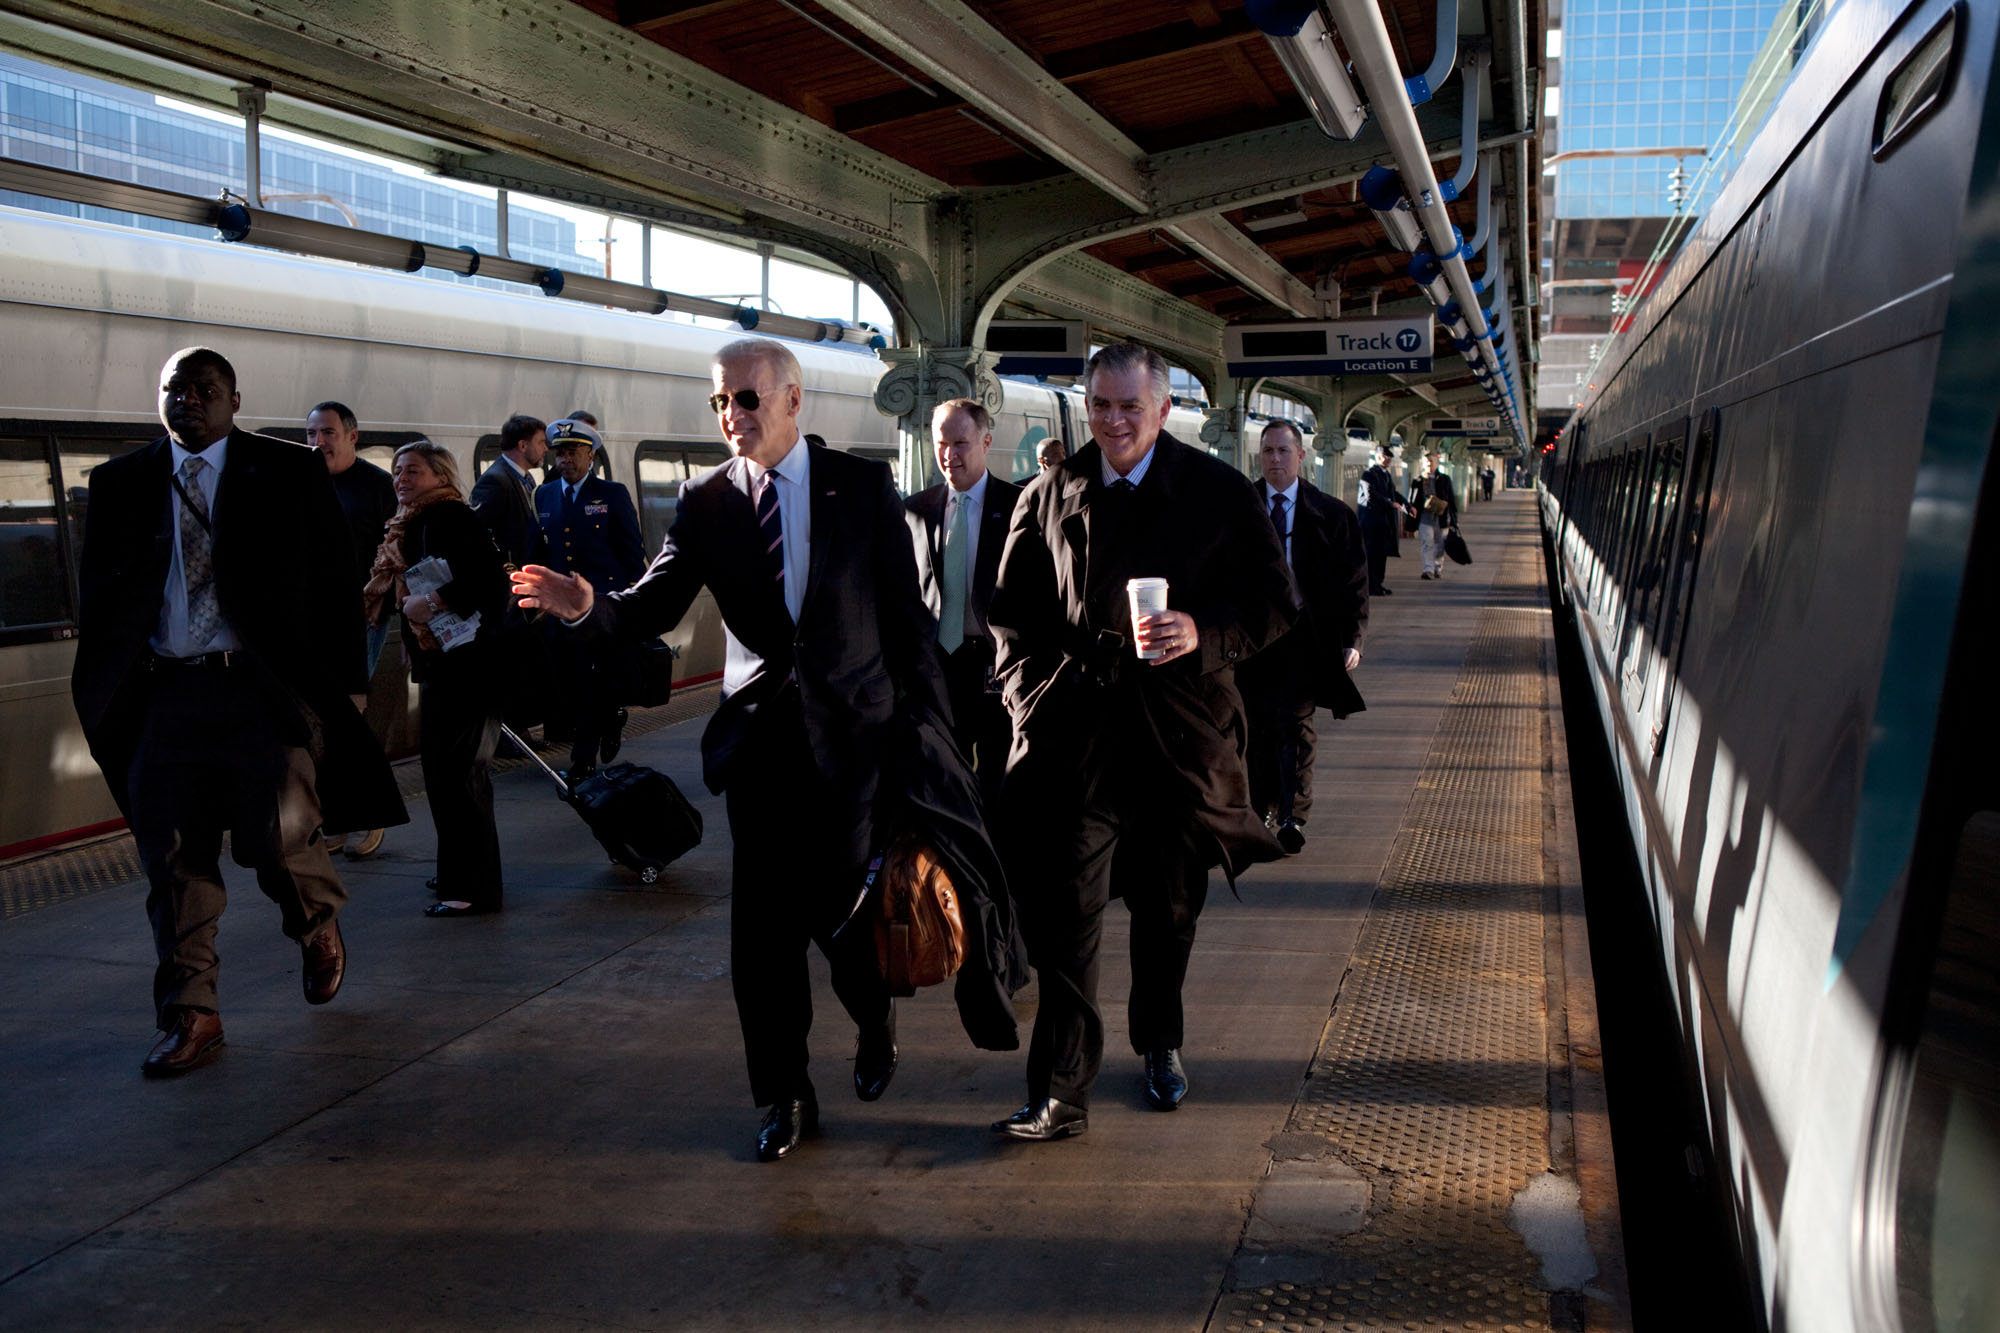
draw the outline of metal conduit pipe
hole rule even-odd
[[[1329,5],[1374,114],[1402,174],[1422,225],[1441,264],[1444,278],[1463,313],[1488,375],[1500,370],[1484,318],[1480,314],[1462,252],[1462,243],[1450,218],[1404,86],[1391,41],[1375,0],[1329,0]]]
[[[1464,96],[1461,118],[1460,161],[1454,176],[1443,184],[1444,196],[1447,202],[1457,199],[1471,182],[1478,167],[1479,157],[1478,113],[1484,85],[1485,57],[1476,53],[1467,62],[1464,78]]]
[[[1423,74],[1404,80],[1410,101],[1413,106],[1426,102],[1450,74],[1457,53],[1458,0],[1439,0],[1436,26],[1437,40],[1432,62]]]
[[[579,274],[480,253],[471,246],[451,248],[275,212],[228,197],[215,200],[12,159],[0,160],[0,188],[215,228],[220,240],[410,272],[426,266],[535,286],[551,296],[654,313],[673,311],[737,323],[741,327],[806,341],[848,342],[877,349],[887,345],[881,334],[837,320],[819,321],[772,314],[737,305]]]

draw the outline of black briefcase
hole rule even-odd
[[[645,884],[655,883],[666,866],[700,843],[704,829],[701,816],[669,777],[648,767],[627,763],[614,764],[572,786],[508,727],[501,730],[555,782],[563,799],[575,809],[613,861],[634,871]]]
[[[1467,565],[1471,563],[1469,549],[1457,530],[1453,529],[1446,538],[1443,547],[1445,555],[1457,565]]]
[[[672,695],[675,658],[672,648],[663,641],[652,639],[639,646],[633,673],[630,704],[640,707],[656,707],[668,703]]]

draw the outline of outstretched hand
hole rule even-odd
[[[540,565],[530,564],[515,571],[510,588],[523,608],[542,610],[564,620],[577,621],[589,612],[594,602],[594,592],[590,583],[580,575],[564,575]]]

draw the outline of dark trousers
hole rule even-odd
[[[1186,814],[1172,812],[1148,779],[1109,758],[1085,800],[1075,809],[1037,807],[1024,792],[1014,842],[1022,854],[1009,872],[1040,991],[1026,1068],[1030,1102],[1046,1096],[1084,1107],[1103,1060],[1104,1035],[1097,997],[1104,912],[1112,896],[1122,897],[1130,917],[1132,983],[1128,1001],[1128,1034],[1135,1054],[1184,1045],[1183,985],[1207,888],[1209,853],[1200,849],[1209,840]]]
[[[857,792],[851,782],[834,791],[813,766],[796,692],[791,688],[760,712],[725,796],[732,834],[731,973],[754,1105],[765,1107],[810,1090],[808,1039],[814,1015],[806,947],[816,943],[830,965],[834,992],[860,1031],[894,1028],[891,999],[875,960],[873,934],[860,922],[833,936],[860,889],[872,830],[860,814],[873,799],[873,788]]]
[[[570,732],[571,767],[597,763],[604,743],[618,733],[620,704],[633,688],[636,660],[632,646],[606,636],[582,636],[558,624],[549,642],[552,673],[557,684],[550,711],[559,728]]]
[[[318,832],[320,811],[313,760],[303,747],[286,743],[298,726],[241,666],[228,668],[170,667],[149,674],[146,718],[127,782],[131,830],[150,885],[146,903],[158,957],[153,989],[158,1027],[168,1030],[176,1006],[217,1011],[219,962],[214,939],[227,900],[219,866],[223,832],[230,831],[232,860],[254,871],[260,889],[280,908],[283,933],[304,942],[331,924],[347,897]]]
[[[953,715],[953,738],[975,773],[988,810],[994,809],[1004,775],[1012,735],[1011,720],[1000,695],[987,687],[995,650],[991,640],[978,638],[965,641],[958,650],[942,659],[948,699]]]
[[[1389,522],[1364,525],[1363,531],[1364,547],[1368,566],[1370,593],[1379,593],[1382,589],[1386,572],[1386,563],[1397,541],[1393,528]]]
[[[423,682],[420,693],[420,750],[428,802],[437,835],[437,896],[442,900],[462,900],[488,908],[500,907],[503,895],[501,862],[494,809],[490,765],[499,737],[499,705],[488,682],[455,675]]]
[[[1312,804],[1313,769],[1316,750],[1315,709],[1300,637],[1293,633],[1238,670],[1248,721],[1247,765],[1252,809],[1260,813],[1274,813],[1281,822],[1290,819],[1305,823]]]

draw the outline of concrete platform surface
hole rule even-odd
[[[1047,1146],[1000,1141],[987,1126],[1023,1101],[1022,1056],[971,1049],[944,988],[901,1003],[902,1065],[885,1099],[863,1105],[850,1092],[853,1038],[816,957],[815,1073],[826,1131],[786,1162],[760,1166],[728,978],[728,821],[699,783],[698,721],[637,737],[629,756],[673,774],[707,819],[707,840],[649,888],[610,864],[536,772],[512,771],[497,783],[509,895],[504,915],[451,922],[422,918],[433,838],[422,803],[373,860],[346,863],[348,980],[334,1004],[312,1010],[299,997],[299,956],[247,874],[229,870],[234,902],[222,925],[224,1054],[183,1080],[145,1082],[151,954],[140,883],[72,897],[0,922],[0,1127],[0,1327],[47,1329],[875,1328],[942,1321],[965,1329],[1618,1328],[1624,1314],[1601,1097],[1563,996],[1589,980],[1581,918],[1563,893],[1562,777],[1545,614],[1534,613],[1540,546],[1530,499],[1511,492],[1466,514],[1476,564],[1420,583],[1414,541],[1392,565],[1357,679],[1370,707],[1342,723],[1322,713],[1318,800],[1305,853],[1210,894],[1188,984],[1190,1098],[1175,1115],[1146,1110],[1124,1034],[1125,920],[1111,909],[1103,985],[1109,1052],[1087,1136]],[[1528,831],[1461,829],[1475,846],[1518,846],[1512,881],[1478,869],[1412,917],[1397,895],[1445,830],[1425,792],[1458,770],[1511,782]],[[1483,950],[1505,935],[1526,962],[1492,967],[1491,1003],[1395,987],[1442,968],[1479,977]],[[1437,1113],[1448,1128],[1396,1130],[1405,1158],[1376,1156],[1346,1127]],[[1518,713],[1517,743],[1469,762],[1460,742]],[[1399,954],[1394,923],[1407,919],[1443,950],[1428,964]],[[1521,1028],[1518,1051],[1476,1045],[1487,1010]],[[1484,1176],[1452,1155],[1468,1135],[1496,1165]],[[1421,924],[1441,912],[1478,928],[1450,939]],[[1480,694],[1487,676],[1517,690],[1513,703]],[[1444,1171],[1465,1188],[1423,1192]]]

